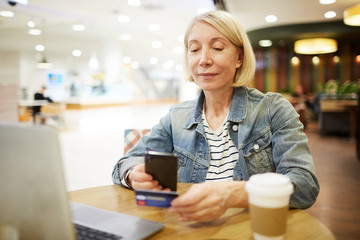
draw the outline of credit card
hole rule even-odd
[[[136,201],[137,205],[142,206],[146,206],[161,207],[166,208],[170,207],[171,203],[172,200],[178,196],[178,193],[173,191],[163,191],[143,190],[135,190],[136,197]]]

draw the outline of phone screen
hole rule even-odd
[[[145,154],[145,168],[147,173],[153,176],[153,178],[160,182],[158,183],[165,188],[169,188],[172,191],[176,191],[177,187],[177,177],[178,163],[178,159],[176,155],[172,153],[157,152],[153,151],[150,151]]]

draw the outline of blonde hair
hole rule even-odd
[[[237,47],[242,50],[242,65],[236,70],[233,87],[248,86],[253,79],[255,72],[255,68],[256,64],[255,57],[251,44],[246,33],[243,28],[234,16],[226,12],[218,10],[213,11],[209,11],[195,17],[190,23],[186,31],[184,39],[185,49],[185,55],[186,69],[188,76],[188,80],[192,82],[194,80],[190,72],[188,58],[187,54],[188,50],[188,40],[189,34],[191,30],[195,23],[199,21],[203,21],[211,25],[221,33],[232,43]]]

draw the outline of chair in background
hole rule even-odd
[[[305,130],[307,126],[306,107],[305,100],[299,97],[295,97],[290,94],[286,93],[282,93],[282,94],[292,105],[296,111],[299,115],[299,119],[302,124],[303,124],[304,128]]]
[[[132,149],[138,142],[141,138],[143,136],[149,133],[150,131],[150,129],[125,129],[124,134],[124,155],[126,155],[128,151]]]
[[[65,115],[66,105],[63,103],[50,103],[45,105],[41,106],[41,110],[40,114],[36,116],[35,123],[43,122],[45,124],[53,125],[59,127],[64,126],[65,124]]]

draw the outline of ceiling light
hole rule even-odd
[[[118,17],[118,21],[122,23],[125,23],[130,21],[130,20],[129,16],[125,15],[119,15]]]
[[[5,11],[0,11],[0,16],[4,17],[8,17],[11,18],[15,16],[15,13],[11,11],[9,11],[3,10]]]
[[[150,30],[148,31],[159,31],[160,29],[160,25],[158,24],[150,24],[148,29]]]
[[[93,54],[90,59],[88,65],[89,68],[91,72],[95,73],[99,71],[99,67],[100,65],[99,61],[96,56],[96,54]]]
[[[274,15],[269,15],[265,17],[265,21],[270,23],[271,22],[276,22],[277,21],[277,17]]]
[[[124,41],[128,41],[132,39],[132,35],[130,34],[120,34],[119,39]]]
[[[141,5],[141,1],[139,0],[128,0],[128,5],[131,6],[140,6]]]
[[[39,44],[35,46],[35,50],[41,52],[43,52],[45,50],[45,46],[40,44]]]
[[[326,18],[331,19],[329,18],[334,18],[336,15],[337,14],[333,11],[329,11],[325,13],[324,16]]]
[[[300,61],[298,57],[295,56],[291,58],[291,61],[292,65],[299,65]]]
[[[360,63],[360,55],[357,55],[355,59],[356,63]]]
[[[28,33],[31,35],[41,35],[42,31],[39,29],[29,29]]]
[[[76,49],[72,51],[72,55],[75,57],[80,57],[82,55],[82,51],[77,49]]]
[[[161,48],[162,46],[162,42],[160,41],[152,41],[152,47],[155,48]]]
[[[312,63],[315,65],[318,65],[320,62],[320,58],[318,56],[314,56],[312,59]]]
[[[41,62],[37,63],[36,67],[39,69],[48,69],[52,68],[52,63],[44,62]]]
[[[33,21],[28,21],[28,25],[27,23],[28,27],[32,28],[35,27],[35,22]]]
[[[82,24],[73,24],[72,26],[72,30],[77,31],[84,31],[86,28],[86,26]]]
[[[336,2],[336,0],[319,0],[319,3],[322,4],[326,5],[327,4],[331,4]]]
[[[352,7],[348,8],[344,11],[344,23],[351,26],[360,26],[360,4],[359,4]]]
[[[259,42],[259,46],[264,47],[268,47],[272,46],[272,41],[270,40],[260,40]]]
[[[294,47],[294,51],[299,54],[322,54],[336,52],[337,50],[337,44],[336,40],[327,38],[314,38],[310,39],[304,39],[295,41]]]
[[[39,69],[48,69],[52,68],[52,63],[48,62],[47,63],[46,57],[43,57],[41,61],[37,63],[36,67]]]
[[[339,56],[335,56],[334,55],[333,60],[335,63],[339,63],[340,61],[340,60]]]

